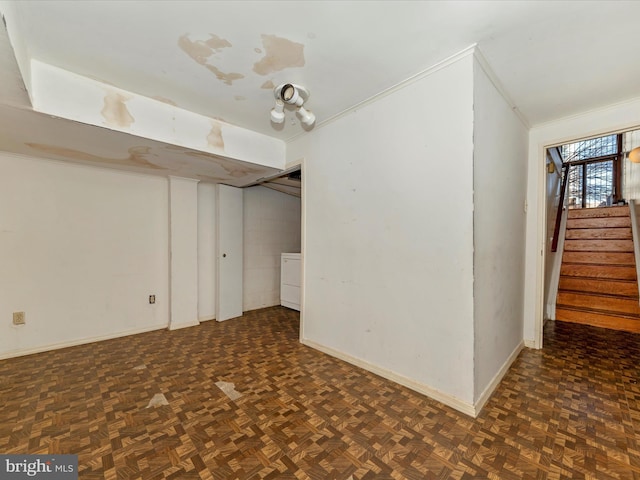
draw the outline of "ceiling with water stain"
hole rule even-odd
[[[238,185],[248,184],[283,168],[279,160],[286,141],[306,133],[292,110],[287,110],[285,124],[270,123],[274,86],[288,81],[305,86],[311,94],[306,106],[318,117],[315,129],[345,111],[476,43],[523,118],[532,125],[640,96],[640,64],[637,60],[636,18],[640,18],[640,2],[632,1],[209,1],[0,1],[0,12],[4,15],[8,32],[0,37],[0,149],[79,162],[186,176]],[[254,162],[242,146],[258,142],[273,150],[274,156]],[[187,124],[199,133],[183,142],[175,132]],[[83,92],[87,107],[69,108],[76,92]],[[54,135],[31,128],[37,124],[58,134]]]

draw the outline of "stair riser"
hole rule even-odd
[[[560,278],[559,287],[560,291],[569,291],[589,293],[615,295],[632,298],[638,301],[638,287],[636,282],[623,282],[614,280],[594,279],[588,279],[577,277],[568,277],[564,276]]]
[[[620,297],[609,297],[560,291],[562,292],[558,292],[557,301],[557,306],[579,307],[579,308],[603,310],[614,313],[618,313],[636,315],[640,316],[640,306],[637,300]]]

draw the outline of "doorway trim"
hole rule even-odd
[[[631,100],[546,123],[532,128],[529,133],[529,147],[527,191],[527,226],[525,256],[525,290],[524,294],[523,331],[524,340],[527,347],[539,349],[543,346],[544,283],[545,273],[544,269],[546,253],[546,166],[545,153],[547,148],[572,142],[577,140],[621,132],[640,128],[640,98]]]

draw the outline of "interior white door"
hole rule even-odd
[[[243,312],[243,193],[242,189],[219,184],[216,189],[216,228],[217,244],[216,321],[222,321],[241,316]]]

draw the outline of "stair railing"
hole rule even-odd
[[[636,280],[638,283],[640,290],[640,232],[638,226],[638,213],[640,213],[640,209],[637,206],[634,199],[629,199],[629,206],[631,221],[632,236],[633,240],[634,250],[635,263],[636,267]],[[640,304],[640,298],[639,301]]]
[[[547,302],[547,310],[548,318],[552,320],[556,318],[555,312],[562,264],[562,260],[564,248],[564,244],[568,214],[568,209],[564,208],[560,212],[559,216],[560,222],[558,229],[558,244],[553,261],[549,283],[548,297]]]
[[[551,250],[552,252],[556,252],[558,248],[559,239],[561,227],[562,212],[565,208],[565,199],[569,181],[569,165],[564,165],[563,168],[562,182],[559,201],[555,224],[554,233],[552,241]]]
[[[550,249],[551,253],[555,254],[551,266],[547,295],[546,314],[549,319],[555,320],[556,303],[561,271],[564,242],[568,212],[566,205],[566,194],[568,186],[569,174],[568,165],[563,165],[561,173],[561,184],[558,201],[558,208],[556,213],[554,230]],[[558,148],[550,148],[549,152],[552,161],[556,164],[562,165],[562,158]]]

